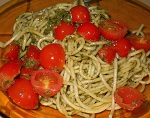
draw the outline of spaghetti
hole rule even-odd
[[[5,47],[13,41],[19,44],[21,48],[20,58],[23,58],[26,53],[26,50],[30,44],[37,46],[40,50],[46,45],[50,43],[58,43],[62,45],[65,51],[66,57],[66,62],[63,71],[60,73],[64,80],[64,84],[61,90],[58,94],[53,97],[47,98],[42,98],[41,96],[40,102],[42,105],[57,109],[68,118],[74,115],[78,115],[87,118],[89,117],[94,118],[96,113],[99,113],[105,110],[111,110],[110,118],[115,110],[120,108],[114,101],[113,94],[117,87],[126,85],[134,87],[134,88],[141,84],[142,86],[141,92],[143,92],[145,88],[145,85],[150,83],[150,70],[149,66],[150,62],[149,54],[150,56],[150,51],[146,52],[143,50],[137,50],[132,49],[130,53],[127,57],[122,58],[117,55],[112,65],[110,65],[102,60],[97,56],[97,52],[105,45],[109,45],[109,41],[101,37],[100,41],[94,42],[88,41],[76,34],[76,32],[72,35],[67,36],[63,41],[59,41],[54,39],[52,27],[58,23],[62,17],[69,22],[72,18],[68,16],[70,15],[62,16],[67,13],[68,13],[71,8],[79,4],[86,6],[83,1],[76,1],[72,3],[61,3],[34,13],[25,13],[21,15],[17,18],[13,29],[14,31],[13,36],[10,40],[3,44],[1,44],[1,47]],[[87,6],[90,12],[91,18],[91,22],[98,26],[99,22],[109,18],[107,11],[103,10],[98,6]],[[138,30],[134,32],[138,35],[144,35],[141,31],[143,24]],[[144,80],[142,79],[147,76],[149,76],[148,80]],[[61,18],[59,16],[62,14]]]

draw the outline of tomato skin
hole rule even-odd
[[[40,60],[39,59],[31,58],[25,58],[23,64],[23,66],[27,68],[31,68],[38,69],[40,66]]]
[[[60,90],[63,84],[63,78],[56,72],[51,70],[45,69],[40,69],[42,70],[37,70],[33,72],[31,78],[31,82],[34,87],[36,92],[40,95],[44,97],[50,97],[56,95]]]
[[[134,49],[139,50],[140,49],[144,49],[145,51],[149,51],[150,49],[150,39],[146,38],[143,38],[139,36],[132,34],[133,35],[129,35],[127,38],[131,41],[131,43]]]
[[[75,25],[70,23],[68,23],[64,21],[62,21],[60,25],[59,25],[55,28],[54,29],[54,37],[58,40],[62,40],[68,35],[70,35],[74,33],[75,31]]]
[[[7,62],[18,58],[19,50],[19,46],[13,42],[12,43],[5,47],[2,52],[1,57],[2,55],[1,59]]]
[[[98,28],[98,27],[93,24],[89,22],[88,22],[81,24],[77,29],[77,33],[87,40],[94,41],[98,41],[100,38],[100,32]]]
[[[65,53],[63,48],[60,44],[52,43],[54,44],[50,44],[46,46],[41,50],[40,55],[40,60],[41,66],[45,69],[51,69],[58,72],[61,72],[65,63]]]
[[[37,60],[39,59],[40,50],[35,46],[34,45],[30,45],[27,52],[27,58],[33,58]]]
[[[125,23],[116,21],[108,20],[107,20],[100,22],[99,25],[100,32],[102,36],[108,40],[117,40],[124,37],[125,36],[127,32],[127,28]]]
[[[128,110],[132,110],[130,111],[134,110],[134,109],[139,107],[143,102],[144,98],[142,93],[136,89],[128,86],[123,86],[125,87],[119,87],[114,94],[115,100],[115,101],[118,105],[124,109]]]
[[[114,46],[116,51],[120,57],[126,57],[129,53],[131,49],[131,42],[126,38],[122,38],[114,42]]]
[[[110,64],[111,64],[115,57],[116,53],[116,52],[113,46],[104,46],[106,47],[102,47],[98,52],[98,54],[99,58],[100,58]]]
[[[21,72],[20,71],[22,65],[22,61],[18,59],[16,60],[14,60],[3,65],[0,69],[0,87],[1,87],[5,90],[9,88],[17,75]]]
[[[26,74],[24,72],[26,71],[27,72],[26,70],[30,70],[32,67],[34,71],[35,70],[39,68],[40,66],[40,59],[39,61],[40,54],[40,50],[36,47],[34,45],[30,45],[27,51],[26,57],[24,58],[23,62],[23,66],[21,71],[25,71],[23,72],[21,72],[22,75],[22,73]]]
[[[9,97],[13,100],[14,103],[21,107],[25,109],[36,109],[38,108],[39,100],[38,101],[39,95],[36,93],[35,93],[34,89],[30,81],[23,78],[19,78],[15,79],[15,80],[12,86],[8,88],[7,92]]]
[[[26,78],[24,79],[30,80],[30,77],[33,71],[35,71],[35,69],[33,68],[29,68],[23,67],[25,68],[22,68],[20,72],[20,77],[22,78]]]
[[[75,23],[81,23],[90,22],[90,13],[86,7],[79,5],[78,5],[74,7],[70,10],[72,17],[72,21]]]

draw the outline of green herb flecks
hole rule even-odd
[[[7,80],[3,82],[3,86],[5,86],[10,83],[10,80]]]
[[[47,27],[44,32],[45,35],[48,35],[51,30],[53,30],[53,27],[59,24],[60,24],[61,20],[63,20],[67,22],[71,22],[71,16],[69,12],[70,11],[62,10],[56,10],[56,15],[53,17],[48,18],[48,23]]]

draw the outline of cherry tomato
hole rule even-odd
[[[22,61],[18,59],[16,60],[14,60],[3,65],[0,69],[0,86],[5,90],[9,88],[17,75],[21,72],[20,71],[22,65]]]
[[[115,21],[109,20],[105,20],[101,22],[100,22],[99,26],[101,35],[108,40],[117,40],[124,37],[125,36],[127,32],[127,28],[125,24],[126,23]]]
[[[2,55],[1,59],[7,62],[18,58],[19,50],[19,46],[13,42],[12,43],[5,47],[2,52],[1,57]]]
[[[131,49],[131,42],[126,38],[122,38],[114,42],[115,49],[119,56],[122,57],[126,57],[129,53]]]
[[[27,52],[27,58],[33,58],[38,60],[39,58],[40,50],[35,46],[34,45],[30,45]]]
[[[39,99],[38,101],[39,95],[36,93],[35,93],[34,89],[30,81],[23,78],[19,78],[15,79],[15,80],[12,86],[8,88],[7,92],[9,97],[11,98],[14,103],[23,108],[28,109],[37,109],[38,107]]]
[[[44,97],[48,97],[56,95],[60,90],[63,84],[63,78],[56,72],[51,70],[45,69],[41,69],[43,70],[38,70],[34,71],[31,77],[31,82],[34,87],[36,92],[40,95]]]
[[[30,45],[27,51],[27,55],[25,59],[24,60],[24,67],[28,68],[32,68],[37,69],[40,67],[39,54],[40,56],[40,50],[36,47],[34,45]]]
[[[62,21],[60,25],[57,26],[54,30],[54,37],[58,40],[62,40],[67,36],[73,34],[75,30],[75,25],[70,23],[68,23],[64,21]]]
[[[116,52],[113,46],[106,46],[102,48],[98,51],[98,56],[103,60],[110,64],[111,64],[115,57],[116,53]]]
[[[84,38],[88,40],[94,41],[98,41],[100,38],[100,32],[98,28],[98,27],[93,24],[89,22],[88,22],[81,24],[77,29],[77,33],[80,35]]]
[[[57,44],[53,43],[55,44],[50,44],[46,46],[41,50],[40,55],[40,62],[42,67],[46,69],[50,69],[54,70],[58,72],[62,71],[63,67],[65,63],[65,53],[63,47],[59,44]]]
[[[39,59],[31,58],[25,58],[23,64],[23,66],[27,68],[31,68],[38,69],[40,66],[40,60]]]
[[[20,77],[22,78],[26,78],[24,79],[30,80],[30,77],[33,71],[37,70],[33,68],[29,68],[23,67],[25,68],[22,68],[20,72]]]
[[[140,49],[144,49],[145,51],[149,51],[150,49],[150,39],[141,37],[133,34],[131,36],[130,34],[127,38],[131,41],[131,43],[134,49],[139,50]]]
[[[79,5],[74,7],[70,10],[72,17],[72,21],[76,23],[83,23],[91,21],[90,20],[90,13],[86,7]]]
[[[134,88],[127,86],[123,86],[125,87],[119,87],[116,91],[114,95],[115,99],[115,101],[118,105],[124,109],[129,110],[134,110],[134,109],[139,107],[143,102],[144,98],[142,93],[138,90]]]

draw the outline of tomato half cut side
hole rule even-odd
[[[39,100],[39,95],[36,93],[35,92],[33,87],[30,81],[23,78],[16,78],[12,86],[8,88],[7,92],[9,97],[11,98],[14,103],[21,107],[25,109],[36,109],[38,108]]]
[[[127,86],[123,86],[125,87],[121,87],[117,88],[117,89],[114,95],[115,99],[115,101],[118,105],[124,109],[128,110],[132,110],[131,111],[135,109],[136,108],[137,108],[142,104],[144,99],[143,95],[140,91],[135,88],[134,88]]]
[[[44,97],[50,97],[56,95],[60,90],[63,85],[63,78],[56,72],[51,70],[45,69],[41,69],[43,70],[37,70],[32,73],[31,78],[31,82],[34,88],[35,88],[35,92]]]
[[[46,46],[41,50],[40,55],[40,61],[41,65],[44,69],[48,69],[55,70],[57,72],[61,72],[63,69],[63,67],[65,63],[65,53],[63,48],[60,44],[52,43],[54,44],[50,44]]]
[[[150,39],[143,37],[138,36],[134,34],[132,34],[127,37],[131,42],[132,45],[134,49],[139,50],[140,49],[144,49],[145,51],[149,51],[150,49]]]
[[[125,23],[111,20],[105,20],[101,22],[100,21],[99,26],[100,32],[102,36],[108,40],[117,40],[124,37],[125,36],[127,32],[127,28]]]

